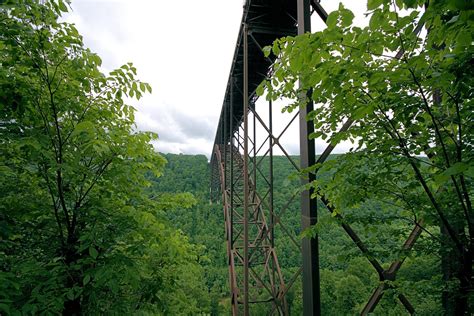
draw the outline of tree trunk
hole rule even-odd
[[[473,257],[471,251],[461,254],[452,246],[450,237],[443,225],[441,228],[441,234],[443,242],[441,253],[443,280],[445,283],[452,282],[456,282],[460,285],[453,287],[448,286],[444,289],[442,295],[442,305],[445,315],[454,315],[458,316],[469,315],[469,295],[472,291],[473,263]]]
[[[66,248],[64,251],[65,257],[65,261],[68,268],[76,263],[79,258],[77,251],[78,238],[73,233],[68,236],[67,241]],[[64,302],[64,306],[62,314],[65,316],[77,316],[82,315],[81,296]],[[80,272],[69,269],[66,285],[66,289],[72,289],[75,285],[80,286],[81,277]]]
[[[458,294],[456,298],[456,303],[454,311],[455,311],[455,315],[469,315],[469,296],[472,289],[472,270],[473,261],[472,254],[469,250],[469,252],[465,252],[462,258],[462,263],[459,270],[458,277],[460,282]]]
[[[455,300],[455,296],[451,288],[446,286],[449,281],[453,279],[454,271],[456,271],[457,260],[452,260],[457,257],[454,249],[451,245],[449,236],[445,227],[442,223],[440,228],[442,244],[440,250],[441,260],[441,265],[443,277],[444,284],[445,286],[442,293],[442,305],[445,315],[455,315],[455,311],[454,313],[456,303]]]
[[[81,310],[81,306],[80,297],[77,298],[72,300],[69,300],[64,303],[63,315],[66,316],[78,316],[82,314]]]

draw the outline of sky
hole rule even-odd
[[[239,29],[243,10],[244,0],[184,0],[176,1],[154,0],[73,0],[71,6],[72,10],[64,17],[65,21],[75,24],[83,38],[85,45],[102,58],[102,71],[108,72],[128,62],[132,62],[138,70],[138,78],[151,84],[154,93],[146,95],[138,101],[131,102],[137,110],[136,117],[137,129],[157,132],[160,138],[154,145],[159,152],[168,153],[203,154],[209,157],[211,153]],[[298,135],[297,124],[293,124],[281,141],[290,154],[298,154]],[[356,14],[355,24],[364,24],[365,1],[340,1]],[[276,131],[281,130],[291,118],[289,114],[282,115],[277,108],[274,119]],[[339,1],[324,0],[320,3],[329,12],[337,9]],[[313,31],[320,30],[324,25],[314,13],[312,23]],[[344,152],[349,148],[350,144],[341,144],[335,152]],[[322,141],[317,141],[317,151],[326,146]],[[280,107],[284,105],[281,101],[273,106]],[[261,101],[256,107],[265,108]]]

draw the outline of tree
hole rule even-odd
[[[189,207],[194,201],[170,201],[164,198],[149,199],[146,189],[150,184],[145,175],[160,176],[166,160],[156,152],[150,142],[158,136],[148,132],[137,132],[134,123],[134,108],[124,102],[124,97],[140,99],[143,93],[152,91],[149,85],[136,79],[136,70],[130,62],[106,75],[100,71],[101,59],[84,46],[80,35],[72,24],[58,22],[58,17],[69,8],[64,0],[43,1],[27,0],[4,2],[0,8],[0,146],[1,150],[0,161],[0,237],[0,311],[7,314],[50,313],[72,315],[109,312],[126,313],[133,311],[174,313],[181,312],[192,314],[197,312],[199,302],[192,298],[201,294],[201,269],[197,262],[199,251],[179,232],[167,225],[164,214],[171,207]],[[180,287],[183,283],[189,284],[186,288]]]
[[[474,241],[474,217],[472,205],[474,166],[473,135],[473,38],[473,2],[451,0],[429,1],[424,11],[425,1],[405,0],[368,0],[369,26],[362,28],[352,25],[353,13],[342,6],[328,17],[326,29],[320,32],[277,40],[272,47],[265,48],[267,56],[273,52],[277,57],[272,77],[262,83],[257,92],[262,95],[266,88],[268,100],[286,96],[297,101],[283,109],[291,111],[312,101],[318,105],[308,116],[308,120],[313,121],[316,131],[310,137],[320,137],[335,145],[346,139],[357,145],[338,162],[314,166],[311,170],[322,169],[331,170],[332,178],[328,181],[319,180],[313,183],[317,195],[327,197],[338,212],[369,200],[377,200],[392,205],[391,214],[421,226],[435,238],[440,239],[444,283],[443,306],[448,314],[464,315],[472,308]],[[352,126],[346,131],[337,132],[343,121]],[[434,225],[441,227],[441,235],[427,230]],[[423,25],[427,33],[419,34]]]

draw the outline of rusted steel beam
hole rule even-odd
[[[328,17],[328,15],[324,8],[321,6],[320,1],[315,0],[311,0],[311,6],[324,22],[326,22]]]
[[[305,316],[316,315],[321,315],[319,262],[319,255],[318,236],[317,234],[312,238],[307,237],[302,239],[303,275],[303,313]],[[308,137],[314,130],[314,126],[313,122],[307,120],[307,115],[313,111],[313,103],[310,99],[305,105],[300,107],[299,112],[300,158],[300,169],[306,169],[315,164],[315,140]],[[301,206],[301,229],[303,231],[317,223],[317,200],[312,198],[313,189],[307,189],[301,192],[300,200]],[[297,9],[298,35],[304,34],[311,31],[311,5],[310,0],[297,0]],[[301,184],[304,187],[315,180],[315,173],[309,173],[307,177],[301,177]]]
[[[231,212],[230,205],[231,207],[231,202],[228,197],[228,193],[225,182],[221,181],[221,189],[225,223],[226,245],[228,259],[229,275],[229,282],[230,286],[231,296],[232,311],[233,315],[238,315],[238,306],[237,302],[239,297],[239,290],[237,284],[235,266],[235,262],[232,239],[232,229]],[[215,156],[217,165],[216,166],[219,170],[219,175],[221,180],[225,179],[225,171],[223,163],[222,164],[224,158],[221,156],[221,152],[218,145],[216,145],[214,151]]]
[[[406,257],[402,257],[401,259],[394,261],[388,269],[383,271],[383,278],[382,282],[376,289],[362,311],[360,315],[367,315],[375,310],[375,308],[380,300],[383,296],[386,289],[390,287],[385,281],[388,280],[393,281],[396,277],[396,273],[398,272]],[[421,222],[416,223],[414,227],[409,236],[402,247],[402,250],[407,251],[411,250],[416,242],[417,238],[421,235],[422,229],[423,221],[419,221]],[[401,293],[398,297],[400,301],[404,306],[407,311],[411,314],[414,314],[415,310],[414,308],[407,298]]]
[[[244,239],[244,294],[244,303],[243,301],[244,316],[249,316],[249,252],[248,246],[249,240],[249,231],[248,227],[249,217],[249,185],[248,162],[248,156],[249,152],[248,143],[248,109],[249,105],[248,92],[248,38],[248,25],[245,24],[243,34],[243,64],[244,62],[243,71],[243,101],[244,129],[244,151],[243,155],[244,189]]]

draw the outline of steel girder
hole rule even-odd
[[[311,32],[309,15],[315,11],[325,23],[328,15],[317,0],[247,0],[244,6],[244,13],[215,140],[211,163],[212,172],[211,189],[211,199],[218,200],[220,195],[224,207],[225,229],[229,270],[229,280],[233,315],[250,315],[250,304],[269,304],[270,314],[288,315],[288,308],[285,296],[298,278],[302,275],[304,315],[320,315],[318,246],[316,238],[303,240],[301,245],[297,240],[297,236],[292,235],[281,220],[290,203],[294,202],[295,194],[290,197],[286,205],[279,210],[273,207],[273,148],[278,147],[297,171],[326,160],[335,147],[329,144],[316,161],[314,142],[307,139],[314,126],[306,121],[306,116],[312,109],[313,104],[308,104],[297,113],[278,136],[272,131],[271,101],[268,106],[270,115],[268,124],[261,118],[255,106],[256,99],[255,90],[261,80],[271,73],[272,59],[264,58],[261,50],[279,37]],[[360,314],[366,315],[374,310],[387,288],[393,287],[392,283],[405,258],[394,261],[388,269],[384,269],[378,260],[370,255],[367,246],[342,216],[337,214],[340,225],[363,254],[378,274],[380,282]],[[274,229],[277,225],[289,237],[295,249],[303,255],[302,267],[285,281],[276,255]],[[300,164],[296,163],[278,141],[299,115],[300,134]],[[310,198],[313,192],[304,190],[301,195],[300,203],[302,217],[301,226],[302,230],[317,222],[316,201]],[[263,177],[266,188],[262,197],[257,188],[257,174],[263,176],[259,163],[266,157],[270,162],[269,179]],[[406,251],[411,250],[422,231],[422,221],[418,221],[401,248]],[[255,132],[257,121],[267,134],[261,147],[257,149]],[[414,308],[403,294],[399,294],[400,301],[409,313],[414,313]],[[323,194],[319,194],[321,202],[329,212],[333,212],[332,204]],[[347,131],[354,122],[349,119],[344,122],[339,132]],[[253,119],[253,137],[249,133],[249,113]],[[314,179],[316,174],[312,174],[302,180],[303,185]],[[423,26],[419,25],[413,32],[419,33]],[[263,154],[261,150],[267,142],[268,148]],[[400,51],[395,57],[400,59],[404,52]]]

